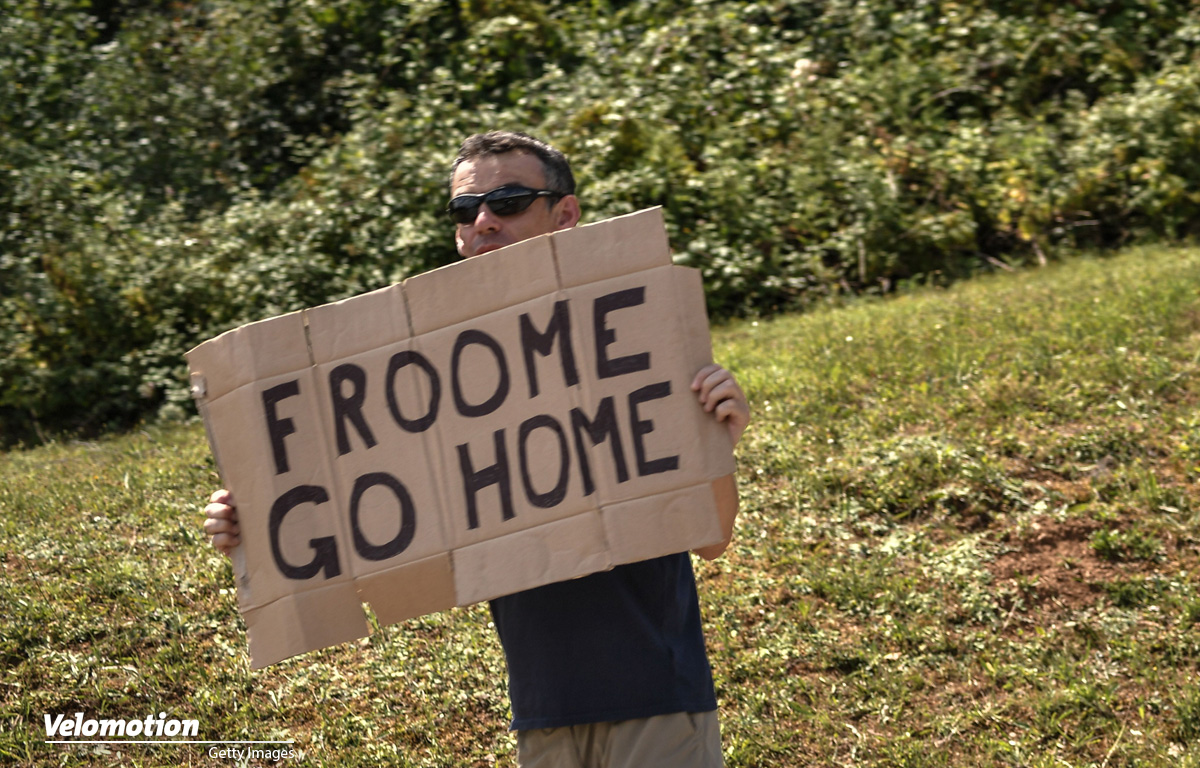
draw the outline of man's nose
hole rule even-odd
[[[501,226],[501,219],[488,207],[487,203],[482,203],[476,216],[474,225],[477,230],[484,231],[497,231]]]

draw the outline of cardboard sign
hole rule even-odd
[[[253,667],[367,635],[364,601],[384,625],[671,553],[696,549],[722,540],[712,482],[735,471],[728,432],[701,408],[689,385],[696,371],[712,359],[700,274],[672,264],[660,210],[653,209],[529,240],[347,300],[243,326],[198,346],[187,354],[193,386],[222,477],[238,503],[242,543],[234,553],[239,605],[247,623]]]

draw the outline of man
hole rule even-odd
[[[694,576],[687,552],[621,566],[579,579],[553,584],[493,600],[490,607],[508,664],[514,729],[518,735],[518,761],[522,768],[672,768],[704,768],[723,765],[713,683],[705,649]],[[570,166],[560,151],[522,133],[493,132],[467,138],[451,170],[449,213],[456,225],[455,238],[459,254],[468,259],[532,237],[576,226],[581,216]],[[718,365],[707,365],[696,374],[691,386],[704,410],[726,425],[735,445],[750,420],[746,398],[732,375]],[[227,554],[239,541],[234,498],[224,490],[214,493],[206,509],[205,529],[214,546]],[[731,537],[737,505],[736,490],[730,487],[721,502],[726,541],[697,552],[710,560],[722,554]]]

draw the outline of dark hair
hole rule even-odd
[[[481,157],[501,155],[513,152],[526,152],[538,158],[542,166],[547,188],[565,195],[573,195],[575,191],[575,181],[568,160],[561,151],[525,133],[505,131],[493,131],[486,133],[473,135],[464,140],[450,171],[450,182],[452,186],[454,174],[461,163]]]

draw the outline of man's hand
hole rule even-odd
[[[737,445],[750,420],[750,413],[747,398],[731,372],[716,364],[710,364],[698,371],[692,382],[691,389],[698,393],[698,398],[705,411],[713,413],[718,421],[724,423],[728,429],[733,445]]]
[[[225,555],[230,555],[231,551],[240,544],[240,531],[236,506],[232,495],[228,490],[222,489],[213,493],[204,511],[206,516],[204,523],[204,530],[211,538],[211,544]]]
[[[735,447],[749,422],[750,413],[746,396],[731,373],[720,365],[710,364],[698,371],[691,385],[705,411],[713,414],[718,421],[724,423]],[[695,550],[696,554],[708,560],[716,559],[725,551],[732,539],[739,504],[736,481],[732,474],[712,482],[724,537],[723,541],[713,545]]]

